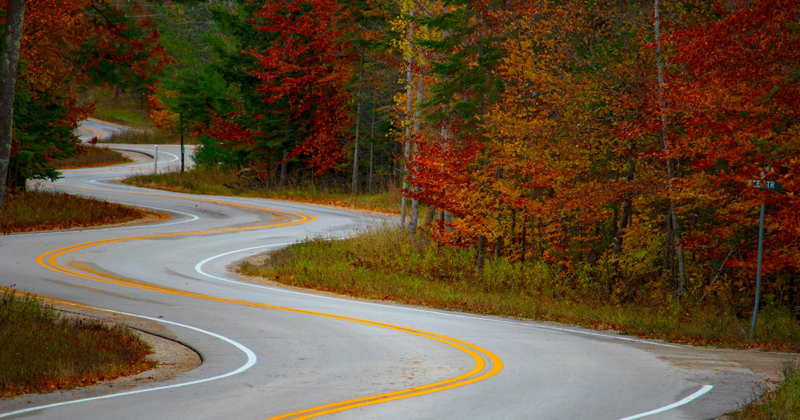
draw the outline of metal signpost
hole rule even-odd
[[[759,241],[758,244],[757,271],[757,279],[755,304],[751,328],[750,339],[753,339],[756,325],[757,315],[760,299],[761,273],[763,250],[764,222],[765,216],[765,204],[763,200],[762,201],[760,212]],[[782,184],[778,183],[774,181],[764,180],[765,174],[763,171],[759,180],[748,180],[749,184],[755,188],[763,190],[773,190],[778,191],[782,189]],[[770,166],[765,166],[766,171],[770,170]]]

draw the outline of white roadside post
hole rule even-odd
[[[154,158],[154,173],[157,174],[158,170],[158,145],[155,145]]]

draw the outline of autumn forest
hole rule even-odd
[[[412,239],[423,236],[440,247],[471,250],[476,271],[502,260],[512,267],[546,267],[554,290],[611,303],[714,305],[745,319],[753,314],[761,209],[764,204],[762,307],[793,314],[800,305],[800,4],[795,0],[217,0],[197,1],[27,0],[15,97],[8,188],[24,188],[26,180],[58,178],[49,161],[76,153],[75,127],[94,112],[94,102],[79,99],[88,88],[105,87],[138,95],[154,127],[193,138],[201,145],[195,154],[196,170],[226,170],[263,189],[302,181],[320,188],[338,188],[352,194],[391,189],[401,191],[400,224]]]

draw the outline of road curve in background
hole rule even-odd
[[[141,189],[115,183],[112,179],[147,170],[147,162],[110,168],[65,171],[65,178],[48,188],[171,212],[172,220],[143,226],[0,236],[0,279],[3,285],[15,284],[18,289],[163,322],[158,333],[188,345],[202,355],[203,365],[166,382],[141,384],[125,390],[104,385],[0,400],[0,417],[48,419],[186,419],[296,419],[309,418],[364,419],[710,419],[733,410],[760,393],[762,380],[747,369],[699,349],[561,326],[354,300],[241,282],[226,268],[234,261],[314,236],[347,237],[357,228],[394,221],[375,216],[287,202],[230,197],[199,196]],[[161,146],[158,151],[175,155],[173,148]],[[159,155],[160,165],[171,158]]]

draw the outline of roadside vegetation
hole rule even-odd
[[[277,180],[268,181],[256,179],[230,169],[208,167],[204,166],[181,173],[175,172],[152,174],[142,174],[126,179],[123,183],[140,187],[161,189],[178,192],[197,194],[240,196],[271,199],[289,200],[307,203],[329,205],[385,213],[399,213],[401,196],[397,188],[384,182],[379,185],[376,181],[376,192],[353,195],[348,191],[348,186],[331,178],[320,180],[313,183],[308,179],[291,180],[281,187]]]
[[[120,88],[104,87],[95,87],[82,93],[80,98],[83,103],[95,103],[93,116],[98,119],[125,125],[131,127],[123,132],[99,138],[98,143],[131,144],[180,144],[180,133],[175,130],[164,130],[152,126],[149,116],[149,107],[146,98],[146,92],[126,92],[119,89]],[[184,144],[197,144],[196,137],[189,135],[185,135]]]
[[[155,363],[145,357],[151,353],[151,347],[122,326],[110,327],[96,321],[65,319],[53,309],[31,296],[18,296],[15,291],[6,289],[0,300],[0,382],[0,398],[27,393],[52,391],[58,389],[91,384],[95,382],[138,373],[155,367]]]
[[[100,147],[93,144],[79,144],[76,146],[77,154],[69,158],[52,160],[53,167],[57,169],[69,169],[107,166],[127,163],[132,161],[119,152],[105,147]]]
[[[148,112],[146,96],[146,91],[128,92],[122,91],[118,88],[107,86],[97,86],[87,90],[80,95],[80,101],[83,103],[95,103],[94,112],[94,116],[100,119],[108,121],[136,127],[150,127],[150,121],[148,118]]]
[[[72,195],[60,192],[47,191],[40,188],[8,194],[3,204],[3,208],[0,214],[0,233],[5,234],[40,230],[72,228],[106,224],[127,222],[145,217],[145,213],[139,209],[119,204]]]
[[[99,139],[98,143],[129,144],[180,144],[180,139],[179,134],[166,131],[154,128],[132,128],[119,133],[114,133],[110,135]],[[184,140],[184,144],[197,144],[195,137],[189,136],[185,136]]]
[[[784,381],[774,390],[765,394],[758,402],[747,406],[741,410],[727,415],[732,420],[795,420],[800,418],[800,364],[796,362],[787,362],[783,367]]]
[[[653,286],[633,300],[603,290],[601,284],[593,280],[589,272],[577,277],[569,276],[566,268],[543,261],[532,263],[500,257],[476,271],[474,248],[437,245],[423,231],[414,237],[390,227],[376,227],[355,238],[334,241],[318,238],[271,253],[263,265],[244,264],[240,268],[241,274],[265,277],[284,284],[371,299],[388,300],[443,309],[557,322],[686,344],[793,351],[800,351],[800,327],[789,311],[767,301],[760,313],[755,341],[749,339],[750,313],[737,311],[737,306],[720,295],[709,295],[702,299],[678,299],[667,282]]]

